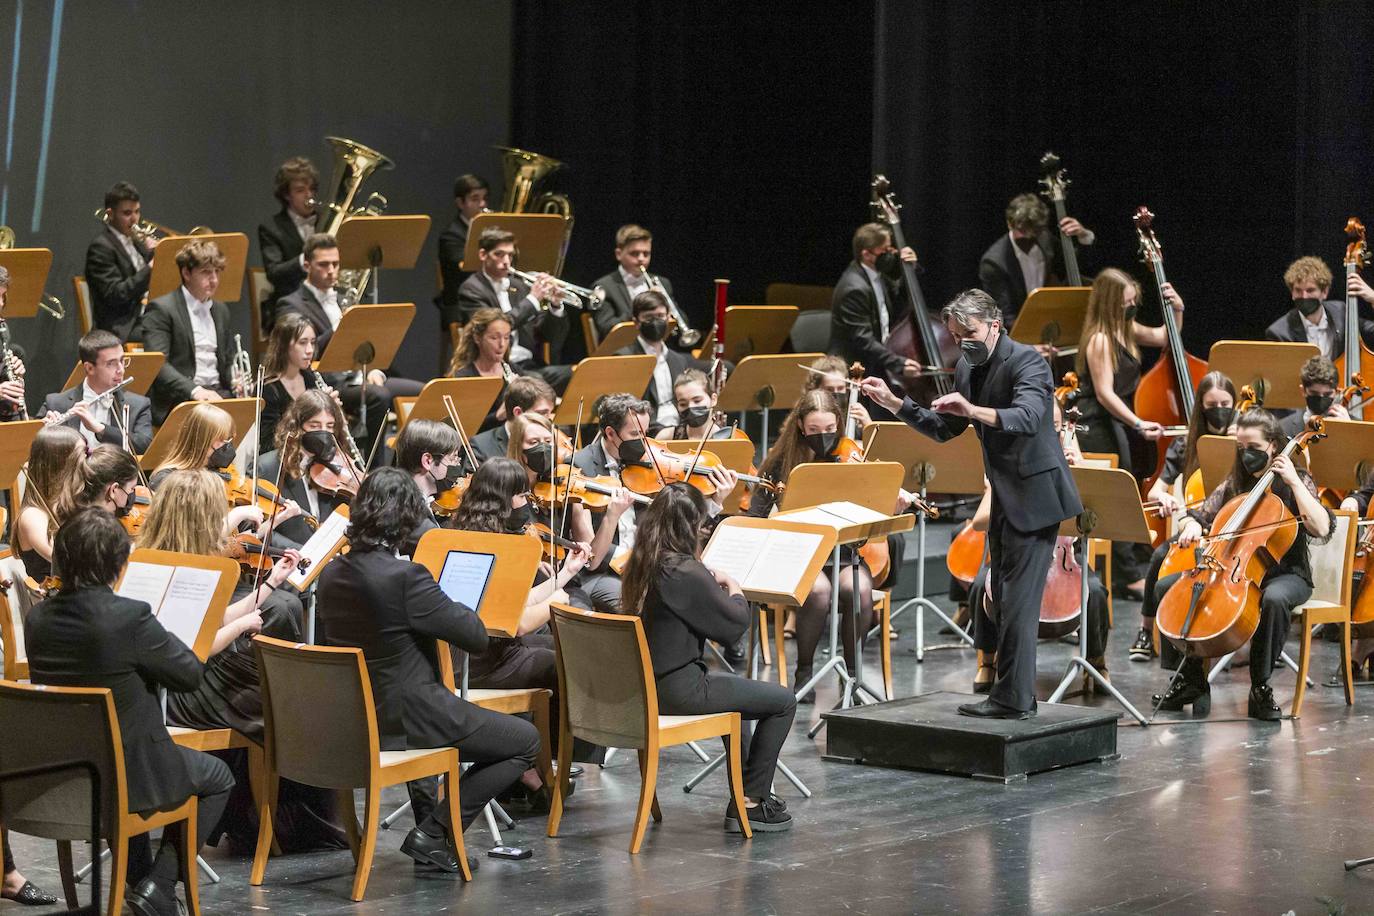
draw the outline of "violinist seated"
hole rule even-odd
[[[363,479],[362,472],[349,457],[347,443],[343,440],[344,418],[338,405],[331,396],[319,391],[306,391],[293,402],[278,425],[275,440],[276,450],[260,457],[257,470],[259,482],[273,485],[287,505],[297,507],[296,514],[284,509],[277,516],[272,546],[297,546],[305,543],[318,523],[329,517],[337,506],[350,501]]]
[[[1162,348],[1168,345],[1166,328],[1142,326],[1135,321],[1141,296],[1139,284],[1123,271],[1108,267],[1093,280],[1075,366],[1082,387],[1078,403],[1084,426],[1078,437],[1083,451],[1113,453],[1118,456],[1118,465],[1143,482],[1154,472],[1157,453],[1154,443],[1165,432],[1160,423],[1140,418],[1132,408],[1141,378],[1140,347]],[[1126,585],[1123,592],[1127,598],[1140,599],[1143,595],[1143,577],[1148,561],[1148,549],[1129,542],[1113,542],[1112,549],[1114,574]],[[1178,328],[1182,326],[1184,303],[1168,283],[1163,289]]]
[[[127,438],[128,448],[135,454],[144,454],[152,440],[151,404],[149,398],[118,388],[124,381],[125,359],[122,342],[110,331],[94,330],[81,338],[77,346],[84,378],[81,384],[65,391],[47,395],[44,406],[47,420],[52,423],[64,417],[63,424],[79,432],[91,448],[103,443],[124,447]],[[124,409],[128,407],[128,430],[124,428]]]
[[[532,286],[510,273],[516,253],[514,234],[504,229],[490,228],[483,231],[479,240],[479,270],[464,281],[458,292],[458,310],[464,323],[470,323],[481,310],[494,309],[507,316],[515,337],[510,349],[510,363],[518,372],[538,374],[558,392],[564,390],[572,374],[572,367],[556,364],[569,331],[570,323],[556,280],[541,273]],[[547,343],[550,359],[545,360],[543,351]]]
[[[79,455],[72,466],[68,467],[64,483],[52,507],[58,528],[82,508],[95,507],[114,514],[132,537],[139,530],[150,506],[147,489],[140,492],[141,471],[134,457],[119,447],[106,444],[95,447],[88,455]]]
[[[673,385],[673,398],[677,408],[678,421],[675,426],[660,429],[656,437],[661,440],[722,440],[744,437],[743,433],[728,423],[725,415],[715,409],[718,395],[711,380],[701,369],[689,368],[678,374]]]
[[[1222,373],[1214,371],[1205,374],[1196,387],[1193,414],[1188,418],[1188,436],[1175,438],[1167,451],[1162,471],[1146,496],[1151,511],[1163,518],[1176,518],[1204,498],[1197,445],[1203,435],[1228,435],[1234,432],[1236,413],[1236,392],[1232,381]],[[1170,538],[1154,548],[1146,573],[1141,611],[1141,626],[1129,651],[1130,661],[1147,662],[1156,656],[1153,636],[1157,602],[1154,592],[1161,568],[1175,539]]]
[[[201,730],[229,728],[261,745],[264,739],[263,712],[259,675],[251,641],[257,633],[292,642],[302,640],[304,611],[300,596],[285,584],[301,558],[292,548],[265,554],[258,543],[238,537],[235,512],[230,509],[221,478],[204,469],[175,471],[164,480],[137,538],[137,547],[210,556],[229,556],[246,563],[216,633],[200,684],[193,690],[168,694],[167,711],[169,724]],[[281,801],[290,809],[285,816],[278,805],[278,821],[289,830],[279,841],[294,852],[344,848],[348,841],[338,823],[333,792],[283,781]],[[255,846],[257,826],[245,757],[232,760],[236,784],[224,818],[215,831],[227,833],[232,849],[245,851]]]
[[[143,317],[143,340],[147,350],[162,352],[166,358],[149,391],[154,425],[161,425],[174,407],[185,400],[212,401],[229,396],[232,390],[232,367],[235,350],[229,310],[224,303],[214,300],[227,259],[213,241],[196,240],[187,244],[175,256],[181,279],[180,288],[149,302]]]
[[[441,526],[439,514],[449,518],[461,500],[471,470],[464,467],[465,459],[460,438],[455,428],[445,423],[424,419],[415,419],[408,422],[396,440],[394,465],[411,476],[425,501],[426,508],[416,526],[397,548],[402,555],[414,557],[420,538],[428,531]]]
[[[818,389],[827,390],[843,408],[848,403],[845,427],[853,430],[852,438],[860,440],[865,429],[873,420],[864,402],[866,398],[853,388],[848,366],[839,357],[828,355],[813,360],[809,367],[816,372],[808,372],[804,378],[802,392]]]
[[[504,411],[503,421],[472,438],[470,443],[475,457],[480,464],[494,457],[505,456],[508,452],[514,420],[524,413],[533,413],[549,418],[553,417],[556,407],[556,394],[549,385],[537,376],[518,376],[509,382],[500,401],[500,406]]]
[[[497,428],[509,419],[504,402],[507,388],[517,373],[510,362],[512,325],[509,316],[494,308],[483,308],[474,313],[463,327],[453,355],[450,374],[454,378],[501,378],[503,382],[502,390],[480,425],[477,435]]]
[[[666,341],[668,334],[668,301],[663,293],[657,290],[649,290],[636,296],[632,304],[633,319],[638,331],[635,343],[617,351],[617,355],[652,355],[656,357],[655,367],[644,395],[651,408],[651,421],[647,430],[651,436],[658,436],[661,430],[676,426],[680,419],[673,392],[673,381],[689,368],[708,370],[711,365],[668,347]]]
[[[24,379],[25,375],[24,354],[22,349],[9,343],[7,326],[3,332],[3,345],[9,350],[8,355],[0,354],[0,423],[26,419]],[[3,314],[7,299],[10,276],[7,268],[0,265],[0,327],[3,327]]]
[[[346,412],[358,415],[364,398],[362,385],[349,384],[348,373],[317,373],[311,368],[317,352],[315,329],[308,319],[297,312],[281,315],[273,327],[263,363],[264,383],[261,395],[264,403],[259,419],[259,453],[273,449],[276,426],[294,399],[308,390],[327,390]],[[383,428],[390,400],[385,389],[379,386],[367,386],[366,391],[368,426],[361,446],[370,453],[373,439]]]
[[[1350,416],[1346,405],[1339,399],[1341,394],[1339,375],[1333,362],[1324,356],[1315,356],[1304,363],[1300,371],[1300,381],[1304,396],[1304,409],[1300,411],[1290,411],[1280,421],[1280,427],[1286,437],[1291,438],[1300,433],[1310,419],[1315,416],[1333,419],[1348,420]]]
[[[1311,476],[1282,453],[1287,441],[1274,417],[1263,409],[1252,409],[1241,415],[1236,424],[1237,455],[1229,478],[1209,495],[1203,505],[1190,511],[1179,527],[1177,542],[1180,548],[1193,548],[1212,527],[1214,519],[1232,500],[1251,491],[1261,476],[1272,470],[1274,477],[1269,491],[1281,501],[1287,513],[1300,519],[1292,546],[1265,575],[1260,584],[1260,621],[1251,641],[1248,716],[1270,722],[1282,717],[1268,681],[1289,633],[1292,611],[1310,598],[1313,588],[1308,545],[1326,543],[1334,529],[1334,516],[1319,500]],[[1203,658],[1191,656],[1183,662],[1181,674],[1164,693],[1152,699],[1162,709],[1177,711],[1191,705],[1194,717],[1207,715],[1212,697]],[[1163,643],[1161,654],[1164,667],[1171,670],[1178,666],[1182,655],[1170,642]],[[1154,592],[1160,601],[1183,574],[1176,574],[1160,580]]]
[[[1282,277],[1290,293],[1291,307],[1265,330],[1265,339],[1282,342],[1312,343],[1319,348],[1319,355],[1333,361],[1342,355],[1345,347],[1346,303],[1343,299],[1328,300],[1333,279],[1331,270],[1320,257],[1304,256],[1291,263]],[[1347,279],[1347,288],[1350,294],[1374,306],[1374,291],[1356,274]],[[1359,317],[1360,336],[1367,344],[1374,341],[1374,321]]]
[[[25,484],[19,510],[12,520],[11,548],[23,563],[27,576],[41,584],[51,573],[53,551],[52,538],[58,528],[57,509],[59,497],[76,473],[86,454],[85,442],[79,434],[64,426],[46,426],[39,430],[31,445],[24,472]]]
[[[833,295],[829,353],[843,358],[846,364],[858,362],[893,385],[918,378],[921,372],[920,363],[889,350],[885,343],[894,327],[908,312],[900,287],[901,261],[916,264],[915,251],[905,247],[899,254],[893,244],[891,229],[882,223],[867,223],[857,228],[852,239],[853,259],[837,282]]]
[[[1049,213],[1045,204],[1037,194],[1023,193],[1010,200],[1005,212],[1007,232],[996,240],[981,256],[979,266],[979,286],[993,297],[1002,311],[1007,329],[1014,327],[1016,317],[1029,294],[1040,287],[1061,285],[1067,275],[1059,234],[1048,231]],[[1082,246],[1092,246],[1095,235],[1074,218],[1066,216],[1057,227],[1060,232],[1073,238]]]

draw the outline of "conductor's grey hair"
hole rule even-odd
[[[942,309],[942,319],[946,322],[952,320],[962,328],[969,329],[973,327],[975,321],[980,320],[985,322],[998,321],[1002,319],[1001,309],[989,294],[979,289],[969,289],[960,293]]]

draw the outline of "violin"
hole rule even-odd
[[[470,475],[458,480],[453,487],[437,494],[431,504],[431,509],[435,516],[445,518],[452,517],[459,507],[468,487],[470,480]]]
[[[232,507],[255,505],[267,516],[286,506],[286,502],[281,496],[276,486],[264,480],[258,480],[255,487],[250,479],[245,477],[233,465],[215,471],[225,482],[227,500]],[[302,513],[302,517],[313,527],[318,527],[318,522],[314,517]]]
[[[119,519],[130,538],[137,538],[150,509],[151,501],[151,492],[148,487],[140,484],[135,486],[133,498],[129,512]]]
[[[237,561],[245,573],[269,573],[278,559],[285,555],[286,551],[280,548],[265,547],[261,539],[251,532],[239,532],[232,536],[222,552],[227,558]],[[312,562],[309,557],[301,557],[297,565],[296,569],[302,572],[308,570]]]
[[[356,496],[363,477],[344,451],[338,451],[333,460],[327,461],[314,456],[307,472],[311,483],[319,492],[327,494],[342,502],[348,503]]]
[[[685,481],[706,496],[714,495],[717,489],[708,476],[709,470],[715,468],[725,470],[725,465],[715,453],[705,450],[692,455],[671,452],[655,440],[645,438],[645,456],[637,462],[624,464],[620,470],[621,484],[632,492],[643,495],[654,495],[669,483]],[[757,474],[737,474],[739,481],[777,492],[778,485]]]
[[[579,503],[589,509],[604,510],[609,504],[613,493],[622,487],[621,482],[610,476],[594,476],[587,475],[571,464],[562,464],[555,468],[549,480],[539,480],[532,487],[532,500],[541,507],[541,512],[564,508],[568,503]],[[631,493],[632,498],[638,505],[648,505],[652,499],[637,493]]]
[[[1194,566],[1183,573],[1159,603],[1156,620],[1160,633],[1176,644],[1185,655],[1207,658],[1225,655],[1240,648],[1257,631],[1260,615],[1260,584],[1268,570],[1280,560],[1294,544],[1299,521],[1270,489],[1276,477],[1271,465],[1248,493],[1236,495],[1222,507],[1213,523],[1211,534],[1198,542]],[[1305,430],[1288,443],[1280,454],[1287,458],[1324,436],[1322,417],[1313,417]]]
[[[523,533],[542,542],[551,553],[554,560],[560,562],[567,556],[568,552],[577,548],[578,544],[573,540],[554,534],[550,526],[542,522],[534,522],[527,526]]]

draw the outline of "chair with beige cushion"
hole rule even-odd
[[[1310,547],[1310,560],[1314,589],[1312,597],[1292,613],[1300,629],[1300,651],[1295,692],[1292,701],[1291,716],[1296,719],[1300,716],[1307,685],[1312,651],[1312,629],[1320,624],[1331,623],[1338,625],[1340,632],[1341,668],[1346,704],[1353,705],[1355,696],[1352,672],[1351,646],[1352,628],[1351,618],[1354,556],[1359,534],[1355,514],[1347,511],[1335,511],[1335,530],[1327,543]]]

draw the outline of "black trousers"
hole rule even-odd
[[[1036,651],[1041,600],[1059,523],[1031,532],[1023,532],[1009,524],[994,494],[988,534],[992,599],[998,609],[997,630],[997,677],[990,695],[993,701],[1017,710],[1031,710],[1035,704]]]
[[[1249,666],[1252,686],[1267,684],[1283,650],[1291,624],[1292,610],[1311,598],[1313,587],[1295,573],[1276,572],[1266,576],[1261,585],[1260,618],[1257,630],[1251,639],[1250,662]],[[1182,660],[1182,653],[1166,638],[1161,645],[1161,665],[1170,670],[1176,669]],[[1162,600],[1163,596],[1182,574],[1174,574],[1160,581],[1156,587],[1156,600]]]
[[[1093,569],[1089,567],[1088,574],[1087,654],[1089,658],[1099,658],[1105,655],[1108,633],[1107,591]],[[979,572],[969,591],[969,605],[973,614],[973,632],[975,648],[985,652],[993,652],[997,650],[998,632],[997,625],[987,611],[985,600],[984,583],[986,576],[986,567]]]
[[[796,708],[796,699],[786,687],[730,674],[708,672],[704,665],[698,662],[656,680],[660,712],[666,715],[695,715],[724,712],[739,712],[743,719],[756,722],[751,739],[741,737],[749,746],[741,749],[744,791],[749,798],[760,799],[770,794],[778,758],[791,726]]]
[[[177,748],[184,761],[197,797],[197,834],[192,848],[197,851],[203,846],[208,836],[219,821],[234,784],[232,772],[225,762],[210,754],[182,747]],[[150,839],[146,833],[129,840],[129,856],[126,875],[130,888],[150,875],[159,884],[170,888],[178,880],[181,866],[177,845],[183,828],[181,823],[164,828],[156,858],[152,856]],[[196,863],[190,863],[189,868],[194,869]]]
[[[1160,572],[1163,563],[1174,541],[1170,539],[1159,545],[1153,552],[1144,579],[1144,587],[1141,611],[1143,617],[1153,619],[1156,615],[1158,604],[1165,591],[1158,590]]]

